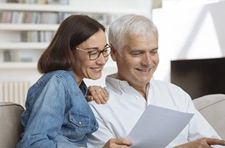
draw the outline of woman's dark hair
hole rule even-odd
[[[74,58],[73,51],[75,48],[77,46],[88,39],[90,37],[101,29],[105,32],[105,27],[99,23],[95,20],[85,15],[72,15],[63,21],[59,27],[55,35],[50,44],[40,57],[38,63],[38,71],[43,74],[46,73],[57,70],[68,70],[73,67],[75,66],[75,62]]]

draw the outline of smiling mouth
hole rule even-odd
[[[90,68],[94,71],[101,71],[103,69],[101,68]]]
[[[149,72],[151,69],[152,68],[148,69],[137,69],[138,71],[145,72]]]

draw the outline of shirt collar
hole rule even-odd
[[[88,89],[84,81],[82,81],[80,85],[81,86],[78,86],[84,95],[86,95],[88,90]],[[72,68],[71,68],[68,70],[70,75],[73,77],[76,82],[77,83],[75,76],[72,70]],[[79,84],[77,84],[77,85],[78,85]]]
[[[118,74],[114,73],[116,74],[108,75],[106,78],[106,84],[109,88],[113,89],[116,93],[122,95],[124,91],[125,92],[132,94],[134,92],[138,92],[132,87],[131,87],[127,81],[123,81],[118,79],[116,79],[116,75]],[[147,94],[148,94],[150,86],[149,82],[148,84],[147,89]],[[140,95],[142,95],[139,92],[137,93]],[[133,91],[134,90],[136,91]]]
[[[79,86],[85,97],[87,94],[88,89],[84,81],[82,81],[80,86]]]

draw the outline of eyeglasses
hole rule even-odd
[[[97,50],[97,49],[90,51],[84,50],[79,48],[75,48],[76,50],[84,52],[89,54],[89,58],[90,60],[94,60],[98,58],[100,56],[101,52],[104,57],[108,57],[110,53],[110,45],[107,44],[103,50]]]

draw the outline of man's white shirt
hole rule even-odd
[[[189,95],[180,88],[170,83],[166,83],[164,82],[151,79],[147,89],[147,102],[145,99],[139,92],[129,85],[127,81],[122,81],[114,78],[116,74],[106,77],[106,89],[108,93],[108,100],[106,104],[97,104],[93,101],[89,103],[94,113],[99,124],[99,129],[91,135],[89,136],[87,145],[90,147],[102,147],[109,139],[114,138],[125,138],[130,132],[138,120],[149,104],[184,112],[190,113],[194,113],[194,116],[189,123],[184,129],[167,147],[172,147],[196,140],[203,137],[216,138],[220,138],[213,128],[195,108],[191,99]]]

